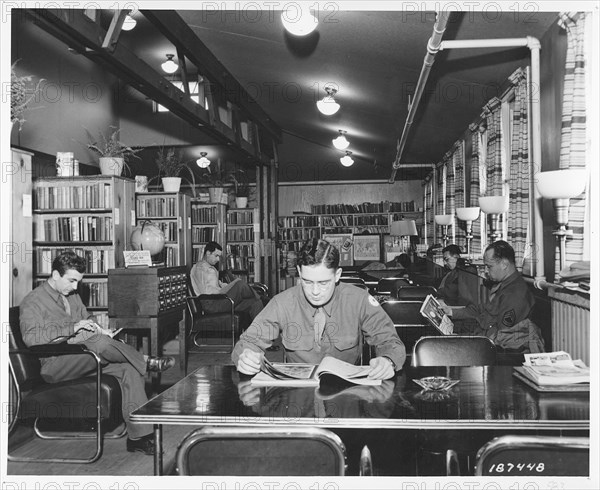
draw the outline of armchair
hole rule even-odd
[[[186,299],[189,316],[189,329],[186,328],[185,348],[187,353],[187,346],[188,338],[192,338],[195,345],[200,348],[216,351],[231,351],[239,335],[239,317],[234,313],[234,301],[225,294],[202,294],[194,296],[188,296]]]
[[[14,387],[13,394],[15,398],[12,405],[12,416],[9,426],[9,461],[22,461],[64,463],[91,463],[99,459],[103,450],[103,440],[108,426],[116,426],[122,422],[121,403],[121,391],[117,380],[113,376],[103,375],[99,357],[82,345],[65,343],[38,345],[27,348],[21,336],[19,321],[19,307],[12,307],[9,313],[9,371]],[[18,456],[11,446],[10,436],[17,427],[18,422],[25,422],[33,420],[33,429],[36,436],[43,439],[74,439],[75,452],[80,453],[82,440],[95,438],[95,453],[88,457],[39,458],[26,456]],[[54,383],[46,383],[41,376],[40,358],[60,355],[90,355],[95,359],[97,367],[95,375]],[[41,428],[44,421],[61,422],[67,427],[75,425],[77,421],[89,421],[92,416],[95,424],[95,433],[69,431],[69,434],[44,432]],[[122,437],[127,432],[124,428],[120,433],[105,435],[110,438]]]

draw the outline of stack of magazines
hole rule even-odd
[[[590,369],[580,360],[573,360],[567,352],[561,351],[556,352],[544,353],[525,354],[525,361],[522,366],[514,367],[514,375],[522,381],[540,391],[589,391],[590,377]]]

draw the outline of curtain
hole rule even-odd
[[[586,168],[586,86],[585,45],[584,41],[585,31],[585,12],[577,13],[560,13],[559,25],[567,31],[567,48],[564,83],[561,134],[560,169]],[[588,198],[589,188],[583,194],[570,200],[568,228],[573,230],[573,236],[566,241],[566,264],[583,260],[589,260],[589,225],[586,231],[585,222],[590,223]],[[555,258],[555,270],[558,274],[560,265],[558,247],[556,247]]]
[[[452,158],[452,164],[454,168],[454,185],[455,189],[454,196],[454,200],[455,208],[451,211],[455,213],[455,209],[459,207],[465,207],[465,182],[464,167],[465,163],[464,156],[464,140],[460,140],[455,143]],[[466,234],[465,223],[455,220],[455,239],[454,243],[458,245],[464,253],[466,250]]]
[[[481,195],[480,182],[480,160],[479,156],[480,146],[479,142],[480,136],[480,126],[477,124],[472,124],[468,126],[471,132],[470,181],[470,191],[469,206],[479,206],[479,196]],[[471,254],[476,255],[482,253],[482,243],[481,234],[485,229],[482,225],[482,221],[486,215],[480,212],[480,218],[476,220],[472,223],[472,232],[473,238],[471,242]]]
[[[486,164],[487,195],[491,196],[494,195],[498,196],[503,194],[504,174],[502,164],[502,138],[501,115],[501,101],[497,98],[492,98],[484,107],[483,116],[486,122],[487,143]]]
[[[515,262],[518,269],[522,269],[529,236],[529,192],[531,165],[529,146],[530,131],[529,130],[528,83],[526,71],[519,68],[508,78],[514,86],[514,98],[511,122],[511,154],[509,168],[509,184],[510,206],[508,212],[508,241],[515,250]]]
[[[424,233],[425,239],[425,243],[430,246],[434,243],[434,217],[435,211],[433,203],[433,185],[432,174],[429,174],[424,181],[424,199],[425,221],[425,228]]]
[[[441,214],[450,214],[455,215],[455,210],[456,206],[455,201],[456,184],[455,180],[454,157],[453,159],[454,152],[454,148],[444,155],[443,165],[445,170],[445,189],[444,210]],[[456,220],[455,216],[452,223],[448,228],[448,240],[446,245],[455,243],[455,227]]]

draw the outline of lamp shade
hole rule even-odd
[[[309,9],[297,3],[295,4],[291,4],[287,9],[282,12],[281,17],[282,23],[285,29],[291,34],[298,36],[306,36],[315,30],[318,24],[318,19],[311,13]]]
[[[562,170],[542,172],[536,175],[537,180],[536,185],[539,192],[545,199],[553,199],[572,198],[578,196],[584,191],[587,179],[587,171],[580,169],[567,169]]]
[[[479,203],[482,211],[487,214],[499,214],[503,213],[507,211],[509,206],[509,195],[504,195],[502,196],[483,196],[479,198]]]
[[[447,226],[451,225],[453,221],[454,215],[452,214],[446,214],[444,215],[435,215],[435,221],[438,225]]]
[[[349,142],[346,138],[345,135],[345,131],[340,130],[339,133],[340,133],[338,137],[332,140],[334,147],[340,150],[344,150],[348,147],[350,143]]]
[[[317,102],[318,109],[322,114],[327,115],[333,115],[339,110],[340,106],[335,100],[333,96],[328,95],[322,99]]]
[[[179,67],[177,63],[173,60],[174,55],[172,54],[167,54],[167,61],[163,62],[161,65],[162,69],[167,73],[171,74],[175,72],[176,72]]]
[[[480,212],[480,207],[461,207],[456,209],[456,214],[458,219],[464,221],[473,221],[479,218]]]
[[[390,228],[390,235],[395,236],[418,236],[415,220],[401,220],[392,222]]]

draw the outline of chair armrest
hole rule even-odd
[[[17,351],[11,351],[15,353],[31,353],[36,355],[39,357],[45,357],[84,353],[87,351],[84,345],[78,344],[69,344],[66,342],[53,344],[43,344],[31,346],[27,349],[21,349]]]

